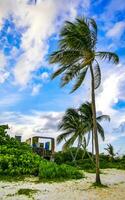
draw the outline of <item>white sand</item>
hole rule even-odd
[[[85,173],[86,178],[78,180],[66,181],[67,182],[57,183],[36,183],[29,181],[11,182],[13,183],[5,182],[0,182],[0,200],[26,200],[30,199],[26,196],[22,195],[6,196],[9,195],[16,194],[19,189],[22,188],[36,189],[40,191],[38,192],[32,196],[34,200],[125,200],[125,171],[113,169],[105,169],[107,170],[103,170],[104,174],[101,174],[102,183],[107,185],[110,187],[106,188],[92,188],[91,186],[94,181],[95,177],[95,174],[91,174]]]

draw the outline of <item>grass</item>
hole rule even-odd
[[[84,169],[83,171],[87,172],[88,173],[94,173],[95,174],[96,173],[96,169],[94,168],[92,169]],[[103,169],[100,169],[100,174],[104,174],[105,173],[101,170]]]
[[[95,182],[95,183],[92,184],[92,187],[97,188],[108,188],[108,186],[103,184],[99,184]]]
[[[39,190],[34,189],[22,188],[21,189],[20,188],[16,194],[19,195],[24,195],[30,197],[32,197],[32,195],[37,193]]]
[[[15,176],[14,178],[14,176],[0,175],[0,181],[7,182],[12,182],[23,181],[24,180],[26,176]]]
[[[7,197],[12,197],[16,195],[24,195],[30,198],[32,198],[32,200],[34,200],[33,196],[32,195],[37,193],[39,190],[35,189],[23,188],[20,189],[16,192],[18,193],[12,194],[8,194]]]

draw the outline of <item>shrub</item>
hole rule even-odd
[[[5,155],[1,154],[0,157],[0,174],[3,175],[7,175],[9,176],[14,175],[12,176],[21,175],[38,175],[39,165],[41,159],[38,155],[28,152],[24,154],[21,154],[19,157],[14,155],[7,154]]]
[[[54,156],[55,162],[58,164],[71,163],[73,159],[71,155],[72,152],[73,156],[75,156],[77,149],[76,147],[71,147],[73,148],[70,148],[65,151],[56,152]],[[76,157],[76,161],[81,160],[82,160],[82,158],[84,154],[84,159],[88,159],[89,157],[87,153],[85,153],[85,156],[84,153],[83,149],[79,149],[78,153]],[[91,156],[91,154],[89,151],[89,155]]]
[[[56,163],[47,161],[41,161],[39,169],[39,177],[44,179],[48,179],[52,180],[53,179],[78,179],[83,177],[83,174],[80,172],[75,168],[64,164],[62,165],[57,165]]]

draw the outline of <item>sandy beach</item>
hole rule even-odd
[[[93,181],[94,183],[95,174],[87,173],[85,173],[85,177],[84,179],[68,181],[60,183],[37,183],[32,181],[34,180],[30,180],[15,182],[0,182],[0,200],[26,200],[30,199],[39,200],[124,200],[125,198],[125,171],[113,169],[105,169],[107,170],[103,170],[101,175],[102,183],[107,185],[109,187],[101,188],[93,188],[92,185]],[[17,195],[17,191],[22,188],[37,189],[38,191],[37,193],[32,195],[32,197],[30,197],[23,195]]]

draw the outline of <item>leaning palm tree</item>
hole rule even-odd
[[[85,103],[84,103],[80,106],[79,111],[82,118],[84,118],[85,123],[89,130],[89,133],[91,130],[92,136],[92,156],[94,153],[94,141],[93,126],[93,121],[92,108],[92,104],[88,102],[87,102]],[[97,131],[101,137],[104,142],[105,137],[104,130],[100,123],[102,120],[106,120],[110,121],[110,119],[109,115],[100,115],[96,117],[97,129]]]
[[[109,52],[96,51],[97,37],[97,27],[96,22],[92,19],[87,19],[83,17],[81,18],[77,18],[74,23],[67,21],[65,23],[60,33],[60,38],[58,48],[58,50],[54,52],[50,55],[50,63],[59,63],[60,67],[53,73],[52,78],[52,79],[56,77],[61,74],[62,74],[61,82],[61,86],[64,86],[74,79],[76,80],[76,82],[73,87],[71,91],[72,92],[73,92],[79,88],[82,84],[83,83],[87,73],[90,69],[91,81],[91,92],[92,103],[93,125],[93,132],[95,140],[94,139],[95,144],[96,160],[96,183],[99,184],[101,183],[100,179],[99,166],[99,148],[97,131],[96,114],[95,95],[95,91],[99,86],[101,82],[101,72],[99,64],[99,59],[111,61],[116,64],[120,61],[118,57],[115,53]]]
[[[74,157],[72,154],[72,152],[71,151],[71,155],[73,159],[74,162],[76,159],[76,158],[78,151],[80,148],[83,142],[83,139],[85,135],[88,131],[84,124],[83,119],[79,114],[77,109],[69,108],[65,113],[61,121],[58,126],[59,130],[62,132],[57,138],[57,144],[61,143],[64,140],[63,150],[65,150],[69,148],[76,142],[77,144],[77,149]]]

